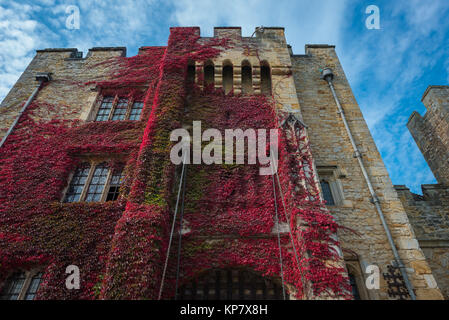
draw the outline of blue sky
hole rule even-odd
[[[36,49],[52,47],[74,47],[85,52],[93,46],[127,46],[129,56],[136,54],[138,47],[146,45],[166,45],[170,26],[200,26],[203,37],[212,35],[214,26],[242,26],[244,36],[250,36],[257,25],[286,27],[286,36],[295,53],[303,53],[305,43],[323,43],[334,44],[353,91],[384,160],[394,184],[405,184],[415,192],[420,193],[420,184],[436,182],[406,127],[408,118],[414,109],[423,115],[426,109],[419,100],[428,85],[449,84],[449,0],[366,1],[344,0],[316,0],[312,1],[272,0],[183,0],[111,1],[99,0],[67,1],[45,0],[26,1],[0,0],[0,101],[4,97],[33,57]],[[380,30],[370,30],[365,27],[366,14],[365,10],[368,5],[377,5],[380,10]],[[80,8],[80,30],[66,29],[66,7],[74,4]]]

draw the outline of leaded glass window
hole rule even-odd
[[[115,97],[109,96],[105,97],[104,97],[99,109],[96,117],[96,121],[107,121],[111,112],[113,104],[114,98]]]
[[[112,115],[112,120],[124,120],[127,112],[128,106],[128,100],[124,98],[120,98],[114,110],[113,117]]]
[[[330,186],[329,182],[328,182],[324,180],[322,181],[321,182],[321,187],[323,195],[324,200],[325,200],[327,205],[335,205],[335,203]]]
[[[1,296],[2,301],[3,300],[18,300],[20,294],[25,282],[26,278],[26,274],[23,272],[15,272],[11,277],[6,280]]]
[[[65,201],[63,202],[75,202],[80,201],[81,195],[89,174],[90,167],[86,165],[83,165],[76,170],[73,176],[68,190],[66,194]]]
[[[4,283],[0,295],[0,300],[34,300],[40,285],[43,273],[39,271],[28,271],[26,272],[20,271],[13,273]]]
[[[31,279],[29,286],[26,292],[25,299],[26,300],[34,300],[36,294],[42,279],[43,273],[41,272],[36,273]]]
[[[88,202],[96,202],[100,201],[102,196],[103,192],[107,179],[109,168],[104,164],[100,164],[95,167],[89,186],[87,190],[85,201]]]
[[[113,201],[117,200],[119,195],[120,187],[123,177],[122,170],[120,169],[115,169],[111,177],[110,183],[109,184],[109,188],[107,196],[106,201]]]
[[[116,121],[127,120],[127,119],[135,121],[140,119],[140,116],[144,105],[140,97],[130,97],[130,99],[116,96],[104,96],[101,102],[94,121],[109,121],[107,120]]]
[[[106,162],[89,164],[84,164],[80,167],[76,169],[64,198],[64,202],[73,202],[84,201],[88,202],[113,201],[117,200],[123,178],[122,169],[114,169],[112,173]]]
[[[139,120],[140,118],[141,113],[143,108],[143,102],[139,102],[137,101],[133,103],[130,114],[129,119],[130,120]]]

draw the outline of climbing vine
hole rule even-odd
[[[204,129],[213,128],[223,131],[228,128],[259,129],[278,128],[288,116],[276,110],[271,96],[226,94],[221,90],[186,82],[188,65],[194,61],[200,64],[217,56],[233,44],[225,39],[200,39],[198,28],[172,28],[167,47],[144,47],[136,57],[111,59],[101,63],[114,67],[109,80],[85,83],[94,86],[104,94],[143,98],[144,104],[141,121],[84,122],[63,120],[44,122],[33,120],[33,111],[62,107],[46,104],[32,104],[21,118],[19,125],[0,152],[0,184],[3,191],[0,196],[0,283],[13,269],[46,266],[43,282],[36,298],[97,299],[157,299],[169,237],[169,227],[173,214],[179,172],[170,160],[170,150],[174,143],[169,138],[171,131],[200,120]],[[260,163],[240,165],[187,165],[184,226],[189,231],[183,236],[180,271],[181,285],[206,269],[246,266],[266,276],[278,278],[280,274],[279,253],[274,222],[275,213],[272,177],[259,175]],[[334,247],[339,245],[333,237],[339,228],[318,196],[318,188],[312,171],[313,165],[304,129],[296,127],[280,129],[279,148],[279,177],[283,198],[276,190],[281,222],[290,226],[300,262],[298,267],[288,233],[283,233],[281,238],[285,284],[299,298],[309,295],[308,288],[315,294],[350,298],[348,283]],[[111,165],[118,161],[125,163],[125,178],[118,201],[104,203],[60,203],[70,174],[86,155],[114,155]],[[80,291],[65,289],[65,267],[71,264],[79,265],[82,281]],[[176,254],[170,256],[163,298],[173,298],[176,273]],[[198,83],[203,83],[201,69],[197,68]]]

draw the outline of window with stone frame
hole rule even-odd
[[[270,66],[267,61],[262,61],[260,67],[260,83],[261,93],[267,95],[271,95],[272,91],[272,87],[271,70]]]
[[[94,121],[114,121],[131,120],[135,121],[140,120],[141,113],[143,108],[143,101],[142,97],[130,97],[115,95],[104,95],[99,102]]]
[[[317,166],[317,171],[319,179],[322,197],[328,206],[334,206],[349,205],[350,201],[345,200],[341,179],[343,179],[347,176],[340,169],[335,166]]]
[[[215,81],[215,67],[212,61],[210,60],[209,60],[205,62],[204,67],[204,87],[213,86],[213,85]]]
[[[98,111],[96,116],[95,121],[108,121],[111,113],[112,107],[114,101],[114,97],[110,96],[105,96],[102,100]]]
[[[352,253],[345,253],[345,262],[346,268],[348,273],[349,283],[351,287],[351,292],[355,300],[369,300],[374,297],[370,297],[369,290],[366,289],[364,272],[362,271],[362,267],[360,263],[359,259],[356,254]]]
[[[320,182],[323,198],[327,205],[335,205],[335,203],[331,188],[329,182],[323,179]]]
[[[252,94],[253,92],[252,72],[252,68],[251,65],[248,60],[244,60],[242,63],[241,68],[241,83],[242,93],[245,94]]]
[[[43,274],[42,270],[36,269],[37,270],[25,271],[17,271],[12,274],[6,279],[2,285],[0,293],[0,300],[34,300],[42,280]]]
[[[233,90],[234,81],[233,76],[234,78],[233,71],[233,67],[232,63],[228,60],[227,60],[223,63],[222,72],[222,84],[225,94],[227,94]]]
[[[123,180],[123,171],[121,167],[110,168],[105,161],[93,161],[83,163],[76,169],[72,176],[68,187],[65,193],[63,202],[69,203],[72,202],[97,202],[114,201],[118,199],[121,184]]]
[[[357,284],[356,278],[354,274],[350,273],[348,273],[349,280],[352,292],[353,298],[354,296],[354,300],[361,300],[359,290]]]

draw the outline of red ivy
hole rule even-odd
[[[201,63],[218,56],[221,49],[229,47],[229,41],[216,39],[200,39],[198,28],[172,28],[167,47],[143,48],[138,56],[127,58],[114,58],[103,63],[116,67],[109,80],[95,83],[103,93],[143,97],[141,88],[145,88],[142,121],[86,122],[55,120],[48,122],[35,122],[32,116],[34,111],[62,107],[45,104],[33,104],[21,119],[18,129],[9,138],[0,155],[0,282],[12,269],[46,265],[44,280],[37,298],[105,299],[157,299],[169,236],[168,231],[174,208],[174,189],[179,181],[175,166],[170,162],[170,131],[200,119],[204,130],[209,127],[223,130],[227,128],[277,128],[286,115],[276,113],[272,98],[261,95],[244,96],[185,84],[187,65],[193,61]],[[184,236],[180,272],[182,285],[206,269],[247,266],[267,277],[280,277],[277,238],[272,233],[275,213],[271,176],[259,176],[259,165],[188,165],[185,217],[190,232]],[[300,262],[298,267],[288,234],[282,236],[282,251],[284,259],[284,280],[300,299],[304,295],[304,286],[310,284],[315,295],[326,294],[350,298],[348,282],[343,269],[335,265],[339,258],[333,247],[339,245],[332,237],[339,228],[317,195],[318,189],[309,168],[313,168],[312,159],[304,131],[299,129],[287,135],[287,130],[282,130],[279,143],[279,175],[286,206],[286,220],[279,192],[277,198],[281,220],[290,224]],[[128,155],[125,167],[126,177],[120,200],[116,202],[61,204],[60,200],[70,172],[78,165],[83,154],[107,154]],[[80,290],[65,290],[65,267],[71,263],[80,267],[82,281]],[[176,261],[172,253],[163,298],[173,297]],[[197,69],[199,79],[204,79],[201,70]]]

